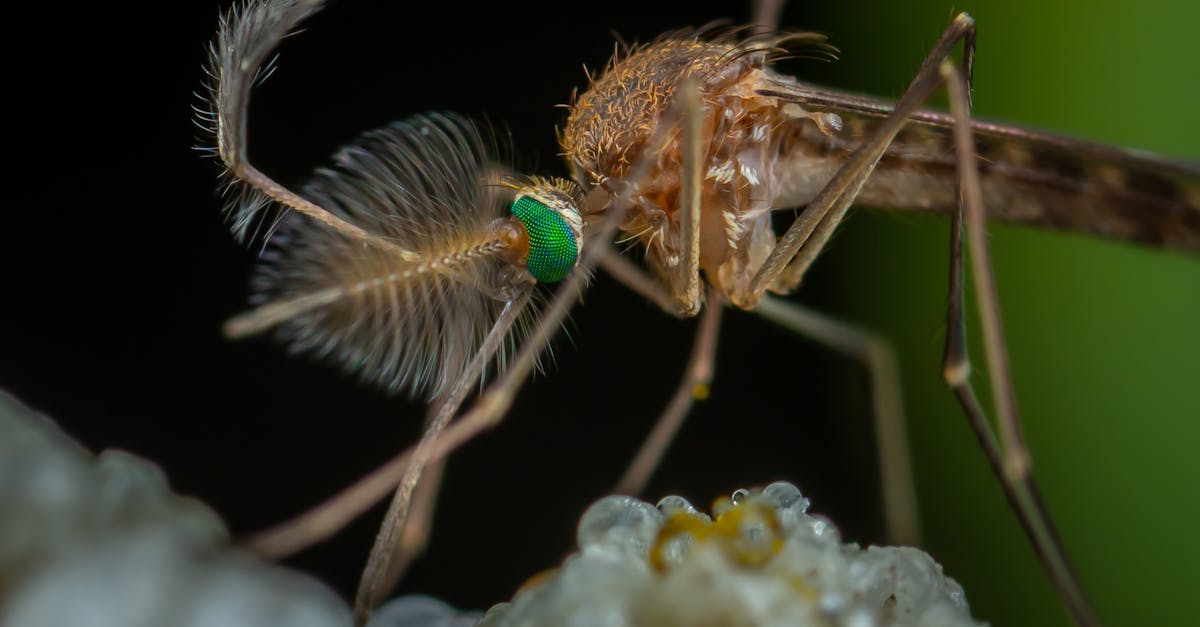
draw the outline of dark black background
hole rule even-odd
[[[2,234],[4,295],[0,301],[0,384],[57,420],[91,449],[124,448],[161,463],[176,490],[201,498],[222,514],[236,535],[274,523],[324,498],[416,440],[423,407],[358,386],[327,367],[289,358],[269,341],[229,342],[218,332],[222,321],[243,309],[252,254],[236,245],[221,219],[214,164],[199,157],[190,109],[203,82],[202,63],[222,2],[161,4],[95,3],[68,10],[21,8],[6,20],[38,43],[7,43],[8,152],[22,163],[10,176]],[[252,160],[278,180],[297,185],[339,145],[386,121],[430,110],[451,110],[504,123],[513,133],[524,170],[564,176],[554,137],[572,90],[586,85],[582,64],[598,69],[613,51],[613,31],[630,41],[719,18],[747,19],[740,3],[696,3],[685,12],[638,2],[609,2],[602,8],[547,3],[476,10],[454,2],[429,6],[430,18],[415,17],[400,3],[336,2],[283,45],[278,71],[254,96],[250,130]],[[696,323],[672,319],[601,275],[555,344],[556,364],[525,388],[505,424],[457,452],[450,463],[430,549],[403,583],[403,590],[431,593],[463,606],[482,608],[508,597],[524,578],[557,563],[573,546],[574,523],[586,506],[613,485],[678,381]],[[739,487],[787,479],[795,482],[855,540],[882,541],[865,377],[855,363],[786,334],[748,313],[727,312],[712,398],[698,407],[648,491],[652,498],[678,492],[702,504]],[[333,540],[287,561],[351,595],[381,513],[377,508]],[[819,303],[834,281],[819,264],[799,299]],[[821,6],[793,7],[788,22],[821,28]],[[831,70],[813,62],[805,70],[817,81]]]

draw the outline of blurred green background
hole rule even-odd
[[[993,226],[991,240],[1019,404],[1043,493],[1102,620],[1108,625],[1171,624],[1193,615],[1194,566],[1200,559],[1196,535],[1200,506],[1196,449],[1200,440],[1200,258],[1018,228]],[[998,625],[1066,623],[1052,591],[986,468],[963,418],[939,379],[945,291],[947,224],[942,220],[860,211],[822,261],[836,278],[822,288],[821,306],[892,338],[899,347],[928,547],[967,591],[975,615]],[[1194,115],[1200,96],[1200,46],[1193,28],[1200,20],[1200,4],[1189,2],[1009,2],[976,0],[958,5],[976,18],[979,30],[974,99],[979,115],[1200,161],[1200,127]],[[953,11],[945,1],[906,1],[854,6],[793,2],[785,23],[827,30],[844,53],[823,81],[881,96],[897,96]],[[982,355],[976,344],[976,383],[984,381]]]

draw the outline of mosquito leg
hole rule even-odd
[[[683,378],[656,424],[615,488],[615,492],[635,495],[641,492],[686,418],[695,400],[703,400],[708,394],[714,366],[721,311],[724,305],[711,293],[705,311],[698,327],[692,353],[684,370]],[[667,312],[680,317],[684,315],[677,300],[658,282],[654,280],[641,268],[630,262],[613,248],[607,248],[600,257],[600,266],[628,288],[653,302]]]
[[[752,21],[754,28],[753,34],[767,35],[777,33],[779,30],[780,18],[784,4],[784,0],[755,0],[752,16]]]
[[[371,608],[375,606],[391,569],[390,565],[396,553],[401,532],[409,513],[414,491],[426,465],[434,460],[430,454],[431,446],[458,410],[474,382],[478,380],[485,365],[500,346],[531,295],[527,289],[524,294],[506,303],[479,350],[447,395],[433,410],[422,438],[414,448],[388,509],[365,566],[356,596],[354,612],[356,625],[365,625]]]
[[[397,547],[382,586],[386,590],[393,589],[406,571],[408,567],[426,548],[435,515],[438,495],[444,474],[445,459],[428,463],[414,491],[408,517],[403,522]]]
[[[960,211],[965,207],[965,223],[970,244],[972,276],[978,292],[978,313],[981,319],[988,370],[1004,453],[1003,471],[1011,480],[1020,480],[1029,474],[1031,461],[1018,415],[1010,368],[986,231],[986,219],[982,193],[974,158],[974,142],[969,126],[965,133],[957,125],[958,118],[969,118],[968,102],[958,96],[959,92],[966,93],[964,86],[954,83],[960,77],[955,67],[944,65],[941,69],[951,95],[952,113],[956,120],[955,137],[962,199]],[[969,382],[970,367],[964,339],[959,338],[947,341],[946,380],[954,388]],[[962,276],[950,284],[959,293],[952,296],[948,316],[957,313],[958,320],[948,319],[957,334],[964,334],[962,308]],[[958,250],[953,258],[956,262],[953,271],[961,275],[962,251],[961,233],[956,233],[951,242]]]
[[[349,238],[389,249],[408,261],[418,261],[419,256],[364,230],[300,196],[261,172],[250,163],[247,153],[247,127],[250,92],[261,77],[264,62],[279,42],[305,18],[320,8],[325,0],[297,0],[293,2],[256,2],[237,5],[222,21],[217,40],[211,48],[207,71],[213,77],[208,106],[212,111],[199,111],[199,122],[215,136],[216,150],[230,177],[248,186],[247,195],[239,201],[233,211],[234,231],[241,238],[248,237],[268,199],[280,203]]]
[[[664,311],[674,316],[682,318],[677,302],[661,283],[653,278],[642,268],[631,262],[616,250],[610,247],[601,253],[598,265],[617,280],[631,290],[657,305]]]
[[[414,451],[413,447],[394,457],[355,483],[299,516],[246,538],[241,544],[255,553],[269,559],[283,559],[331,536],[355,518],[361,515],[381,499],[401,481]],[[440,460],[495,421],[477,406],[469,415],[447,427],[430,451],[429,463]],[[632,288],[654,301],[669,304],[673,302],[660,285],[652,281],[639,269],[610,248],[606,248],[600,255],[603,265],[626,285],[630,285],[629,276],[639,277],[634,281],[650,289]],[[672,311],[674,307],[663,307],[667,311]]]
[[[950,288],[947,317],[947,338],[943,369],[944,377],[961,404],[1012,506],[1074,621],[1080,625],[1099,625],[1099,621],[1082,587],[1042,501],[1031,473],[1030,457],[1021,434],[999,309],[998,299],[987,239],[985,213],[969,117],[969,103],[965,81],[951,62],[940,64],[939,72],[947,84],[954,129],[962,202],[952,224]],[[985,351],[1001,438],[998,444],[970,382],[971,367],[966,348],[963,306],[963,226],[964,220],[972,252],[971,258],[972,276],[978,291],[978,311],[981,321]]]
[[[942,81],[937,69],[940,62],[948,57],[954,47],[960,40],[964,41],[963,63],[969,78],[973,59],[974,21],[967,13],[960,13],[942,35],[925,60],[894,110],[865,144],[844,164],[782,237],[751,282],[751,292],[759,297],[769,288],[789,290],[799,283],[807,269],[822,250],[891,142],[907,120],[935,90]]]
[[[409,449],[378,468],[370,474],[325,502],[294,518],[240,540],[239,544],[261,557],[271,560],[281,560],[328,538],[380,500],[399,483],[403,477],[413,450]],[[436,505],[436,497],[442,474],[441,460],[430,463],[425,472],[425,479],[418,484],[412,507],[412,516],[402,532],[398,552],[402,566],[394,570],[397,577],[407,565],[426,545]]]
[[[695,401],[707,399],[715,365],[715,355],[722,311],[724,307],[717,298],[711,297],[699,323],[692,351],[684,370],[684,374],[667,407],[659,417],[654,427],[615,488],[614,492],[635,495],[642,491],[673,440]]]
[[[795,303],[767,296],[761,301],[754,312],[799,335],[809,338],[861,362],[868,372],[885,520],[890,543],[911,546],[920,546],[920,520],[909,446],[905,424],[903,398],[897,359],[892,345],[884,339],[845,323],[820,314]]]
[[[701,306],[699,265],[700,249],[699,245],[703,148],[701,142],[700,96],[698,82],[690,77],[684,79],[678,87],[676,104],[680,107],[682,124],[681,143],[682,161],[680,207],[680,231],[681,247],[677,273],[672,279],[673,294],[684,315],[692,316],[699,312]]]
[[[445,459],[428,462],[414,491],[408,517],[402,522],[402,527],[394,556],[384,579],[384,589],[392,589],[401,578],[408,567],[426,549],[436,509],[438,495],[444,474]],[[427,420],[426,430],[434,426]],[[435,419],[436,415],[431,413],[430,420]]]
[[[277,560],[285,558],[328,538],[367,510],[393,490],[403,477],[413,451],[412,447],[389,460],[350,486],[296,517],[246,537],[240,543],[256,554],[268,559]],[[670,295],[659,283],[652,280],[642,269],[631,263],[610,247],[605,247],[600,252],[600,264],[618,280],[662,307],[664,311],[676,314],[677,309]],[[472,425],[461,425],[456,423],[447,428],[430,459],[439,459],[467,440],[477,429]]]

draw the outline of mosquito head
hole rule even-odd
[[[513,185],[517,195],[509,211],[524,231],[516,261],[521,261],[537,281],[547,283],[561,281],[576,266],[582,246],[583,220],[580,214],[581,193],[575,184],[562,179],[545,179],[536,178]]]

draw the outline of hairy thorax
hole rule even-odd
[[[757,93],[764,84],[790,80],[769,71],[765,44],[707,41],[694,37],[662,40],[636,49],[623,58],[615,59],[573,104],[560,141],[578,180],[588,185],[603,185],[615,191],[625,185],[635,185],[633,208],[621,229],[644,244],[648,262],[666,281],[676,280],[680,261],[680,197],[682,162],[682,141],[675,96],[681,82],[690,76],[700,86],[700,152],[701,173],[700,266],[708,281],[739,306],[752,307],[756,301],[749,292],[749,283],[775,245],[769,214],[781,184],[774,168],[779,153],[804,117],[813,117],[795,105]],[[674,124],[655,135],[658,126],[664,119]],[[636,166],[643,157],[650,160],[646,167]],[[656,148],[655,153],[644,156],[646,150]]]

